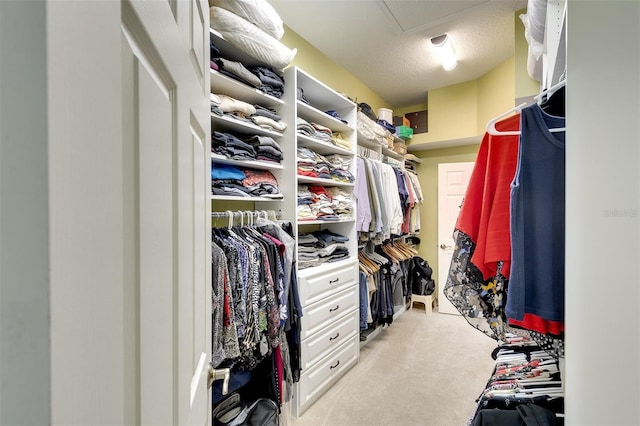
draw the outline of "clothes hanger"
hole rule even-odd
[[[374,262],[380,266],[384,265],[390,262],[390,260],[376,252],[375,247],[372,241],[371,240],[367,242],[367,244],[365,254]]]
[[[554,116],[561,117],[565,117],[565,106],[566,80],[563,73],[559,82],[545,90],[544,90],[538,95],[534,97],[534,99],[546,113]],[[555,129],[550,129],[550,131],[554,131]]]
[[[525,102],[491,119],[487,124],[486,128],[486,132],[492,135],[501,135],[505,136],[510,135],[520,135],[520,131],[498,131],[495,126],[497,122],[506,117],[514,113],[518,113],[528,104]]]
[[[543,102],[546,98],[546,97],[551,95],[559,89],[566,86],[566,79],[562,79],[562,80],[548,88],[541,91],[538,95],[534,96],[534,100],[539,103],[540,103],[541,99]]]
[[[380,267],[380,265],[379,265],[370,258],[368,253],[359,250],[358,255],[359,261],[372,273],[379,271]]]
[[[373,273],[377,272],[376,268],[370,261],[364,253],[360,252],[358,254],[359,264],[359,268],[364,272],[368,274],[373,274]]]
[[[401,253],[405,256],[405,260],[407,260],[415,256],[414,251],[410,248],[407,244],[400,240],[396,240],[392,242],[393,246]],[[416,255],[418,251],[415,251]]]
[[[252,238],[264,238],[257,229],[254,223],[254,216],[255,212],[247,210],[240,214],[247,216],[247,221],[246,225],[241,228],[242,233],[250,242],[254,242]]]
[[[234,212],[236,213],[231,213],[232,215],[237,214],[239,214],[240,218],[240,225],[238,228],[237,224],[233,225],[233,220],[229,221],[233,226],[227,229],[228,234],[232,237],[237,239],[241,239],[241,237],[239,237],[237,232],[244,226],[244,222],[242,212]]]
[[[413,247],[403,241],[396,241],[396,245],[406,252],[409,257],[413,257],[418,255],[418,251]]]
[[[366,254],[362,252],[358,252],[358,263],[362,269],[363,267],[365,271],[366,272],[370,274],[376,272],[374,267],[370,260],[368,258]]]
[[[498,136],[507,136],[511,135],[516,136],[521,135],[521,131],[501,131],[497,130],[495,126],[497,122],[513,113],[519,113],[523,108],[527,106],[527,103],[525,102],[509,110],[490,120],[487,124],[486,132],[491,135]],[[566,128],[564,127],[557,128],[549,128],[548,131],[553,133],[558,132],[565,132]]]
[[[539,103],[540,106],[547,114],[558,117],[565,117],[565,103],[566,89],[564,85],[554,92],[543,101]]]
[[[213,228],[214,233],[218,238],[223,239],[229,236],[231,229],[233,226],[233,215],[234,213],[230,210],[225,211],[225,212],[228,216],[228,224],[227,228],[223,228],[223,229],[217,227]]]

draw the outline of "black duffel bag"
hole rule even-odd
[[[435,290],[435,282],[432,278],[433,271],[426,260],[416,255],[412,260],[412,264],[410,277],[411,283],[412,293],[419,295],[431,295]]]

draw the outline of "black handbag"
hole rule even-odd
[[[412,260],[411,276],[410,274],[412,293],[419,295],[431,295],[435,290],[435,282],[432,278],[433,271],[426,260],[416,255]]]
[[[239,394],[235,393],[213,409],[213,424],[221,426],[279,426],[279,408],[273,400],[265,398],[260,398],[249,405],[244,404]]]

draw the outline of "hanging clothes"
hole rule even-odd
[[[421,189],[416,186],[413,179],[404,171],[376,160],[358,157],[357,162],[358,168],[355,182],[354,193],[358,207],[358,214],[356,228],[361,240],[373,240],[379,243],[389,239],[393,236],[398,236],[417,231],[415,216],[420,213],[415,209],[423,200]]]
[[[503,340],[508,333],[533,339],[545,350],[557,357],[564,356],[563,328],[555,320],[564,314],[555,307],[561,291],[564,295],[564,277],[557,276],[557,265],[564,272],[564,251],[546,244],[542,250],[533,243],[537,237],[544,241],[564,242],[564,230],[557,227],[564,225],[564,210],[553,206],[564,205],[564,136],[551,136],[548,127],[564,127],[564,119],[546,117],[538,105],[534,104],[516,115],[496,123],[497,132],[513,132],[522,129],[522,134],[484,134],[476,162],[454,231],[455,247],[444,293],[470,324],[496,340]],[[537,271],[529,278],[546,276],[540,284],[526,282],[527,267]],[[542,317],[548,308],[555,313],[555,317]],[[536,177],[537,171],[543,171],[544,178]],[[532,243],[523,244],[523,236]],[[547,258],[546,249],[553,259]],[[530,205],[531,201],[535,202],[535,208]]]
[[[413,192],[415,201],[410,210],[410,213],[408,219],[408,233],[413,234],[419,233],[420,229],[420,206],[423,204],[424,198],[418,177],[416,173],[410,170],[405,170],[405,176],[409,179],[410,185],[407,187]]]
[[[356,200],[357,210],[356,227],[356,231],[360,233],[368,233],[372,218],[371,201],[369,191],[367,185],[367,180],[364,161],[362,158],[358,157],[356,159],[356,178],[354,184],[353,194]]]
[[[521,111],[521,130],[517,171],[513,180],[511,196],[511,225],[513,273],[510,282],[506,310],[510,324],[516,325],[545,334],[560,335],[564,332],[564,258],[565,222],[565,132],[550,133],[549,128],[564,127],[565,118],[548,115],[536,103]]]
[[[565,424],[558,415],[564,412],[564,399],[563,384],[558,362],[532,341],[519,338],[517,343],[506,342],[494,350],[495,368],[484,390],[478,399],[476,409],[468,424],[476,426],[485,426],[501,424],[523,424],[550,425]]]
[[[214,366],[225,365],[237,370],[251,371],[277,349],[276,367],[284,372],[278,376],[280,390],[287,390],[299,376],[299,335],[300,328],[299,319],[302,314],[295,276],[295,240],[282,226],[265,220],[261,225],[241,226],[213,229],[212,248],[213,275],[212,280],[213,325],[212,329],[213,345],[212,362]],[[291,395],[289,390],[281,395]]]
[[[417,255],[417,251],[406,243],[395,240],[376,246],[370,241],[358,252],[360,277],[361,330],[391,324],[396,307],[405,304],[410,293],[409,281],[411,260]]]
[[[515,329],[508,324],[505,312],[506,296],[511,258],[511,246],[509,230],[509,210],[510,184],[515,172],[517,164],[518,135],[503,136],[486,133],[482,140],[457,221],[454,232],[455,245],[450,268],[444,290],[445,295],[471,325],[496,340],[503,340],[507,333],[529,335],[526,331]],[[499,131],[518,131],[520,124],[519,115],[515,115],[495,124]]]

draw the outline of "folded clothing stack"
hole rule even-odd
[[[284,92],[285,82],[284,77],[277,72],[271,67],[266,65],[247,67],[241,62],[237,61],[232,61],[223,57],[212,39],[210,40],[210,68],[215,70],[231,78],[256,88],[266,94],[277,98],[281,98]]]
[[[326,157],[306,147],[299,147],[297,150],[297,174],[303,176],[317,178],[330,179],[339,182],[350,183],[354,182],[355,178],[349,170],[351,163],[351,158],[337,154],[332,154]]]
[[[313,126],[307,121],[301,117],[297,117],[296,120],[296,126],[297,132],[303,135],[310,137],[314,137],[315,133],[315,130]]]
[[[226,116],[245,123],[256,125],[267,130],[283,133],[287,129],[287,124],[281,120],[280,115],[274,110],[258,105],[253,105],[227,95],[219,94],[211,94],[211,111],[219,115],[221,113]]]
[[[244,141],[255,149],[256,153],[256,159],[262,161],[266,161],[278,163],[281,163],[283,156],[281,147],[273,138],[269,136],[254,135],[249,137],[244,138]]]
[[[349,241],[349,238],[343,235],[325,229],[325,230],[302,234],[298,235],[298,267],[302,269],[327,263],[339,261],[349,257],[349,251],[345,243]]]
[[[243,136],[228,132],[213,131],[212,136],[212,152],[222,155],[229,159],[250,161],[253,160],[266,161],[280,164],[283,158],[282,150],[278,143],[272,138],[268,136],[252,135],[254,136]]]
[[[320,124],[314,122],[310,122],[311,125],[314,129],[314,138],[321,140],[324,142],[330,142],[333,134],[332,130],[329,128]]]
[[[256,160],[256,151],[253,146],[244,142],[237,136],[231,133],[214,131],[212,133],[212,143],[211,148],[213,152],[235,160]]]
[[[332,143],[333,132],[330,128],[314,122],[310,122],[299,116],[296,119],[297,132],[306,136],[319,140],[323,142]]]
[[[333,132],[333,133],[330,140],[332,144],[339,147],[347,150],[351,150],[352,148],[352,144],[342,133],[338,132]]]
[[[280,192],[276,178],[270,171],[264,170],[242,169],[234,166],[221,164],[214,164],[211,169],[212,187],[212,191],[213,195],[235,196],[242,197],[261,197],[277,199],[284,198]]]
[[[314,220],[333,221],[348,220],[353,218],[353,201],[349,193],[337,187],[324,188],[324,186],[304,185],[299,185],[298,190],[297,213],[298,220],[302,221],[307,220]]]
[[[229,60],[219,56],[212,61],[217,65],[218,71],[222,74],[255,88],[261,87],[262,83],[259,77],[248,69],[240,62]]]
[[[277,98],[281,98],[284,92],[285,82],[284,77],[275,72],[271,67],[265,66],[259,66],[248,69],[259,78],[261,84],[257,89],[267,94]]]

